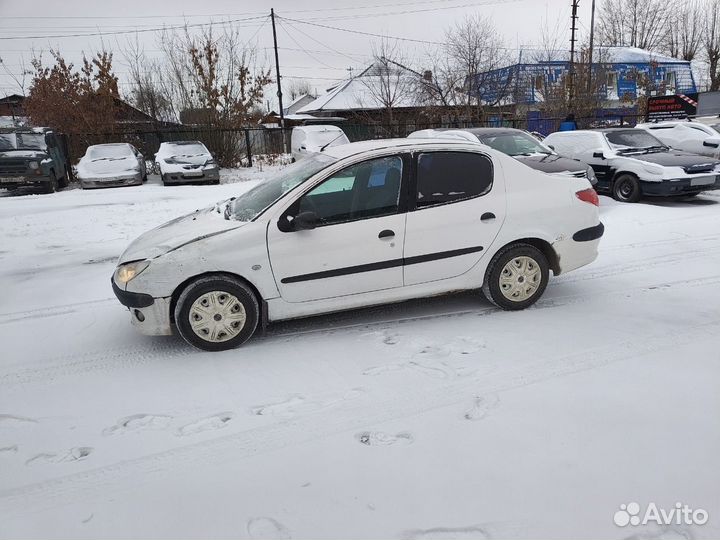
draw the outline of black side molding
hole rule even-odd
[[[477,246],[475,247],[465,248],[430,254],[405,258],[401,258],[384,261],[353,266],[318,272],[288,277],[281,279],[281,283],[286,284],[348,275],[397,267],[427,262],[465,255],[472,253],[483,251],[483,246]]]
[[[116,285],[113,278],[111,276],[112,289],[121,304],[130,308],[142,308],[151,306],[154,302],[153,297],[147,294],[128,292],[121,289]]]
[[[601,238],[604,233],[604,226],[601,221],[598,225],[578,231],[572,237],[574,241],[582,242],[595,240]]]

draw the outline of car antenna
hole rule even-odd
[[[344,135],[344,132],[333,139],[329,142],[321,147],[319,151],[321,152],[324,151],[325,148],[337,140]]]

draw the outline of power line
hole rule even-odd
[[[40,39],[78,37],[104,36],[126,34],[151,32],[208,26],[217,26],[261,19],[265,19],[267,16],[263,16],[215,22],[187,24],[175,26],[169,26],[121,31],[69,34],[46,35],[40,36],[6,36],[0,37],[0,40]]]
[[[309,57],[324,66],[330,68],[335,69],[339,69],[327,64],[313,55],[304,48],[288,31],[284,24],[279,24],[279,26],[292,41]]]

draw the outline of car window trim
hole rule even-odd
[[[494,163],[490,155],[483,152],[457,149],[448,150],[446,149],[429,149],[427,150],[417,150],[413,152],[412,161],[412,168],[413,174],[410,182],[411,186],[407,195],[408,212],[412,212],[425,210],[462,202],[485,196],[491,192],[495,184],[495,170]],[[490,162],[492,177],[491,183],[485,191],[479,194],[450,201],[419,207],[417,204],[417,180],[418,162],[420,154],[434,153],[438,152],[451,153],[463,153],[467,154],[478,155],[486,159]]]
[[[279,224],[292,214],[296,213],[301,200],[306,195],[324,182],[330,179],[336,174],[348,168],[367,161],[397,156],[402,160],[402,166],[401,182],[399,192],[398,207],[395,212],[351,219],[342,221],[335,221],[331,223],[319,223],[315,228],[317,229],[325,227],[350,223],[366,220],[403,214],[407,213],[407,201],[405,194],[404,186],[410,183],[410,163],[412,160],[410,152],[402,151],[404,152],[392,152],[350,162],[331,172],[306,188],[281,214],[277,220],[278,229],[282,232],[297,232],[293,230],[284,230]]]

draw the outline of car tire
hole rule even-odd
[[[246,342],[253,334],[257,328],[260,316],[259,304],[254,292],[243,282],[230,276],[210,276],[193,281],[182,292],[177,301],[174,313],[176,326],[183,339],[196,348],[207,351],[221,351],[235,348]]]
[[[631,174],[621,174],[614,180],[612,187],[612,195],[614,199],[620,202],[634,203],[639,201],[642,195],[642,191],[637,177]]]
[[[535,303],[542,295],[549,280],[549,264],[545,255],[533,245],[519,243],[507,246],[499,251],[492,259],[487,269],[482,290],[487,299],[501,309],[511,311],[524,309]]]
[[[57,191],[59,187],[59,183],[54,171],[50,170],[50,182],[48,182],[44,188],[44,193],[48,194],[53,193]]]

